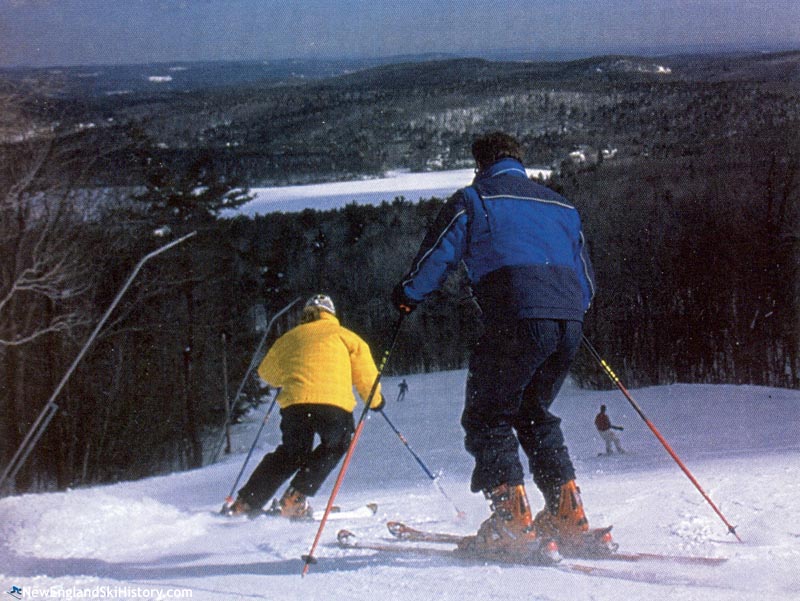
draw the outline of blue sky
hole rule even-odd
[[[35,66],[156,62],[189,60],[270,59],[294,57],[369,57],[428,52],[478,53],[509,49],[537,52],[588,52],[641,51],[696,47],[709,44],[766,49],[800,47],[800,0],[480,0],[304,0],[299,2],[266,0],[0,0],[0,66],[30,65]]]

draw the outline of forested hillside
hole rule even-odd
[[[606,150],[621,158],[701,156],[719,147],[746,143],[753,132],[765,128],[789,128],[800,116],[797,88],[800,52],[774,55],[711,57],[602,57],[565,63],[493,62],[474,58],[392,64],[329,78],[283,79],[200,89],[178,93],[150,91],[78,99],[51,94],[37,98],[26,108],[42,123],[59,117],[58,129],[66,133],[92,131],[109,153],[91,172],[97,184],[140,183],[145,176],[129,148],[145,143],[153,157],[178,170],[198,160],[212,161],[221,170],[253,186],[344,179],[401,167],[419,170],[470,166],[469,144],[474,131],[507,130],[524,140],[531,165],[558,164],[571,152],[581,148],[592,162]]]
[[[443,200],[390,199],[382,206],[222,219],[220,213],[245,201],[247,186],[348,179],[399,168],[432,169],[470,166],[469,146],[474,134],[500,128],[518,136],[527,147],[527,164],[556,167],[552,183],[581,209],[600,289],[587,320],[587,333],[629,386],[680,381],[800,386],[800,247],[798,206],[800,178],[798,52],[778,55],[661,58],[607,57],[564,63],[503,63],[469,59],[393,64],[329,78],[248,83],[191,91],[76,97],[13,78],[0,80],[0,252],[3,258],[0,274],[0,452],[4,466],[138,259],[169,240],[151,233],[199,234],[146,266],[58,398],[59,412],[14,486],[20,490],[131,478],[208,461],[219,438],[223,399],[233,394],[254,354],[264,321],[293,299],[321,290],[334,296],[344,324],[365,336],[378,356],[395,319],[388,294],[409,263]],[[461,367],[480,328],[462,274],[455,273],[445,288],[409,318],[387,370],[395,374]],[[575,377],[587,386],[607,385],[584,356],[576,365]],[[239,403],[258,402],[258,383],[251,378]],[[295,314],[279,322],[275,335],[294,325]]]

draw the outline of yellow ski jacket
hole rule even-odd
[[[277,400],[281,408],[296,404],[304,403],[333,405],[352,412],[356,404],[353,386],[365,402],[377,376],[378,371],[367,343],[353,332],[341,326],[338,319],[330,313],[322,311],[318,320],[299,325],[280,337],[271,348],[258,368],[258,375],[272,386],[282,388]],[[376,407],[380,402],[381,389],[379,384],[371,405]]]

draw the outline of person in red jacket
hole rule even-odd
[[[613,454],[612,445],[616,447],[617,452],[621,454],[625,452],[614,430],[622,431],[624,427],[612,425],[610,419],[607,414],[605,405],[601,405],[600,411],[595,418],[595,425],[598,431],[605,442],[607,455]]]

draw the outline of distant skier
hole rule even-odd
[[[397,398],[397,402],[403,401],[408,390],[408,384],[404,378],[398,386],[399,388],[399,393]]]
[[[554,538],[565,548],[578,548],[587,543],[588,524],[558,417],[549,411],[580,346],[583,320],[594,293],[593,275],[577,210],[561,195],[530,180],[521,161],[524,153],[517,139],[498,131],[476,139],[471,148],[478,168],[472,185],[459,190],[447,200],[427,233],[410,269],[393,290],[392,301],[397,310],[407,314],[432,294],[463,261],[482,312],[485,329],[469,360],[465,404],[461,422],[465,432],[465,447],[475,460],[470,490],[483,492],[493,511],[467,545],[477,552],[524,554],[539,553],[542,542]],[[533,517],[524,485],[524,472],[518,452],[520,445],[528,458],[532,475],[545,500],[545,508]]]
[[[294,475],[289,487],[274,505],[273,511],[285,517],[297,519],[308,518],[313,514],[307,497],[313,497],[346,452],[354,432],[353,412],[356,402],[353,392],[354,386],[363,400],[367,399],[378,373],[368,345],[356,334],[340,325],[333,302],[328,295],[315,295],[308,300],[303,310],[300,324],[279,338],[270,349],[258,369],[259,376],[273,387],[280,388],[277,399],[281,414],[282,443],[263,458],[227,513],[233,515],[260,513],[264,505],[287,479]],[[371,408],[379,411],[385,402],[378,384]],[[313,448],[315,434],[321,441]]]
[[[594,421],[596,428],[605,442],[606,450],[607,455],[613,454],[612,445],[616,448],[617,452],[621,454],[625,453],[617,436],[613,430],[621,431],[625,429],[621,426],[612,425],[609,417],[606,412],[606,405],[600,405],[600,411],[596,416]]]

